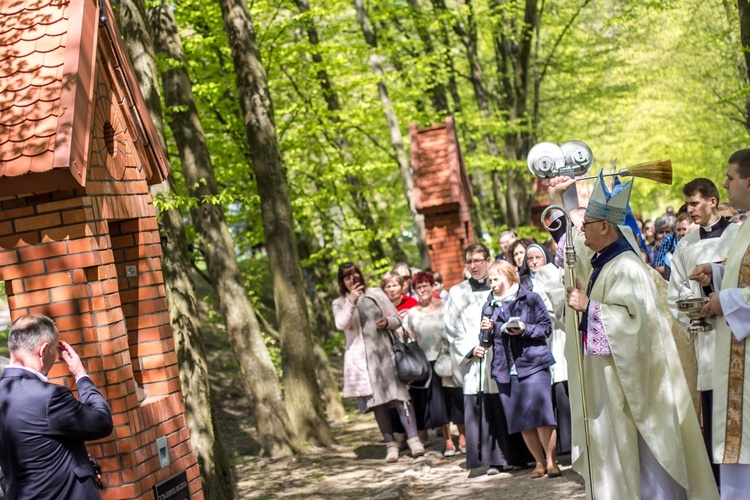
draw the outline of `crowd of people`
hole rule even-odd
[[[587,492],[594,498],[719,498],[750,498],[750,440],[741,439],[750,427],[743,387],[750,379],[744,340],[750,333],[750,225],[743,225],[750,202],[750,150],[740,150],[729,158],[724,186],[730,199],[724,204],[716,184],[701,177],[683,185],[684,204],[676,213],[670,208],[654,221],[633,219],[628,203],[632,181],[609,190],[600,176],[588,205],[551,212],[550,237],[545,243],[521,237],[511,228],[498,237],[499,251],[492,259],[489,247],[477,242],[464,251],[465,280],[444,291],[439,273],[415,270],[401,262],[381,278],[380,287],[367,287],[361,268],[351,262],[340,266],[337,274],[341,295],[333,304],[336,326],[345,331],[344,396],[356,398],[361,411],[373,411],[387,447],[386,462],[397,461],[400,447],[408,445],[414,458],[423,454],[427,431],[433,429],[445,440],[444,456],[465,453],[467,469],[484,469],[489,476],[511,467],[528,467],[532,478],[561,476],[557,455],[570,453],[574,469],[585,477]],[[396,376],[390,337],[419,343],[434,371],[428,382],[407,385]],[[677,302],[703,297],[706,303],[702,310],[714,330],[697,333],[690,329],[691,322]],[[549,204],[562,206],[563,194],[576,180],[563,177],[550,180]],[[564,263],[565,248],[575,249],[575,262]],[[457,442],[451,434],[451,423],[457,427]]]

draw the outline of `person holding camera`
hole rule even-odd
[[[491,316],[484,315],[480,326],[483,331],[492,331],[491,342],[494,353],[491,364],[492,377],[497,383],[509,433],[521,432],[527,447],[534,457],[536,466],[531,474],[532,478],[561,476],[561,472],[556,460],[556,422],[552,404],[550,368],[555,362],[547,343],[552,331],[552,323],[543,299],[535,293],[521,288],[519,278],[512,265],[505,261],[495,261],[488,268],[488,281],[492,290],[485,304],[485,310],[492,311]],[[480,345],[474,349],[474,357],[483,358],[486,349]]]
[[[355,264],[349,262],[339,266],[337,279],[341,296],[334,300],[332,307],[336,327],[345,332],[344,377],[344,397],[355,397],[361,413],[373,412],[387,447],[386,462],[396,462],[399,456],[399,448],[393,434],[393,428],[389,415],[389,408],[395,408],[407,435],[407,442],[414,458],[424,454],[425,450],[419,439],[407,384],[398,378],[392,346],[387,330],[395,331],[401,326],[400,315],[383,291],[378,287],[368,288],[360,270]]]

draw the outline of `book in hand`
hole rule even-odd
[[[522,323],[520,319],[520,317],[510,317],[506,323],[505,324],[506,330],[510,331],[513,330],[518,330],[522,329]]]

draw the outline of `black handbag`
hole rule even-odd
[[[404,382],[410,384],[427,380],[423,387],[425,388],[429,386],[432,374],[432,368],[424,353],[419,346],[417,342],[412,341],[404,342],[397,338],[393,332],[389,331],[394,355],[398,378]]]

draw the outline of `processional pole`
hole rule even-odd
[[[579,386],[584,424],[585,453],[588,475],[588,483],[586,487],[591,493],[592,500],[594,498],[593,479],[590,456],[590,440],[588,411],[583,373],[583,352],[582,341],[579,329],[580,320],[578,312],[573,310],[574,334],[576,341],[576,354],[579,377]],[[575,269],[577,257],[574,245],[572,230],[573,226],[569,213],[564,207],[557,205],[551,205],[542,212],[541,221],[545,228],[551,231],[559,229],[562,223],[559,217],[548,226],[546,219],[548,214],[556,210],[562,212],[567,224],[566,231],[565,262],[565,283],[574,287],[576,282]]]

